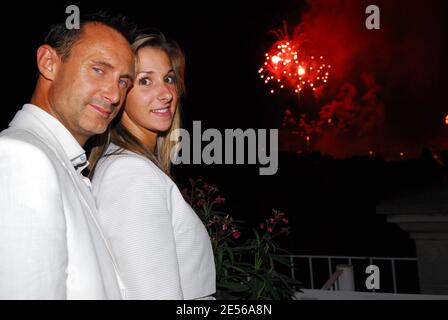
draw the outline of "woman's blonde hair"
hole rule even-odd
[[[167,40],[162,33],[158,32],[159,33],[143,34],[138,35],[132,45],[132,49],[136,56],[140,49],[149,47],[163,50],[168,56],[172,65],[176,80],[175,85],[178,97],[176,109],[170,129],[166,132],[158,135],[156,147],[156,155],[143,144],[143,143],[121,124],[120,119],[120,115],[113,121],[105,133],[96,136],[91,139],[90,143],[92,147],[89,158],[90,165],[89,167],[90,171],[89,176],[92,177],[98,162],[101,157],[111,155],[105,153],[110,141],[121,148],[113,154],[116,154],[126,150],[139,154],[153,161],[161,170],[170,176],[171,161],[170,154],[179,139],[178,130],[181,124],[180,109],[180,105],[181,99],[185,93],[185,59],[183,51],[175,41]]]

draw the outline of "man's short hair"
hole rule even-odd
[[[69,57],[73,45],[78,41],[82,34],[84,25],[88,23],[99,23],[107,26],[115,30],[119,33],[130,43],[132,43],[134,39],[136,29],[136,25],[126,17],[120,13],[114,14],[104,10],[93,13],[89,13],[84,15],[80,15],[80,29],[68,29],[66,26],[65,21],[57,23],[51,26],[45,38],[44,43],[49,45],[54,48],[63,61],[66,61]]]

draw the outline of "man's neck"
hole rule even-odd
[[[84,146],[88,138],[83,135],[76,134],[66,126],[60,117],[54,112],[50,106],[50,101],[49,103],[48,98],[43,96],[39,94],[35,91],[31,99],[31,103],[36,106],[43,110],[52,116],[60,122],[61,124],[65,126],[70,133],[80,145],[80,146]]]

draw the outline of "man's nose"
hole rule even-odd
[[[120,101],[121,95],[121,90],[118,82],[114,81],[112,83],[112,81],[104,88],[103,93],[103,99],[109,103],[113,105],[117,105]]]

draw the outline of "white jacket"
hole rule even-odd
[[[25,108],[16,114],[9,128],[0,133],[0,299],[121,299],[122,295],[118,284],[119,280],[113,260],[94,218],[96,210],[94,199],[86,185],[78,174],[55,136],[41,120]]]
[[[184,200],[178,188],[171,179],[160,170],[152,161],[129,151],[125,151],[121,154],[103,157],[98,164],[92,183],[93,191],[98,207],[98,220],[116,258],[121,278],[125,287],[126,295],[131,299],[208,299],[214,293],[216,280],[214,259],[210,239],[204,225],[194,211]],[[119,149],[113,143],[106,153]]]

